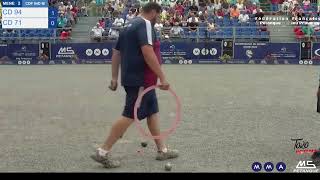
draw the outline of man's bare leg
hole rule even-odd
[[[95,154],[90,157],[97,162],[102,164],[107,168],[115,168],[120,166],[120,162],[116,160],[114,160],[109,156],[109,152],[114,144],[115,144],[120,137],[124,134],[128,127],[132,124],[133,120],[133,119],[122,117],[114,123],[111,129],[111,131],[104,144],[99,148],[97,150]]]
[[[106,151],[110,151],[112,147],[117,141],[125,132],[130,125],[131,125],[134,120],[126,117],[122,117],[114,123],[111,129],[111,131],[105,142],[101,148],[105,150]]]
[[[160,127],[159,122],[158,113],[156,113],[147,118],[147,123],[149,130],[153,137],[154,136],[159,136],[160,134]],[[154,139],[155,143],[157,147],[158,151],[161,151],[165,149],[166,147],[163,140],[161,139]]]
[[[177,158],[179,154],[177,150],[172,150],[167,148],[162,138],[158,139],[154,139],[156,145],[158,150],[158,153],[156,157],[156,160],[164,160],[168,159]],[[153,136],[159,136],[160,134],[160,129],[159,122],[158,113],[156,113],[147,118],[147,121],[148,127],[150,131]]]

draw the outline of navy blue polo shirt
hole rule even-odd
[[[122,86],[144,86],[144,70],[146,65],[143,54],[142,55],[141,47],[145,45],[151,45],[152,47],[154,41],[156,40],[156,36],[154,28],[150,21],[145,19],[141,17],[136,17],[129,22],[124,28],[119,37],[115,49],[120,51],[121,57],[121,82]]]

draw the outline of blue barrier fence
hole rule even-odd
[[[259,64],[309,64],[320,65],[320,43],[313,43],[309,50],[305,50],[300,43],[266,43],[262,42],[239,43],[234,43],[232,49],[232,58],[226,61],[221,60],[220,58],[226,51],[223,47],[223,42],[201,42],[197,43],[173,42],[162,42],[161,47],[162,61],[166,64],[222,64],[226,63],[231,64],[246,64],[250,63]],[[110,63],[111,61],[113,43],[68,43],[66,44],[52,44],[45,49],[38,44],[0,44],[0,64],[17,64],[21,65],[36,64],[99,64]],[[305,53],[310,53],[310,58],[301,58],[305,57]]]

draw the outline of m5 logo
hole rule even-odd
[[[299,161],[296,167],[297,168],[292,171],[295,172],[299,172],[297,173],[303,172],[301,173],[313,172],[317,172],[320,170],[318,169],[317,169],[314,163],[312,162],[314,161]]]

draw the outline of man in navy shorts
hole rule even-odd
[[[121,63],[121,83],[125,90],[126,94],[125,106],[121,118],[115,122],[108,137],[103,145],[96,150],[95,154],[90,157],[95,160],[95,161],[102,164],[107,168],[114,168],[120,166],[120,162],[111,158],[110,151],[112,147],[120,137],[124,134],[126,130],[134,121],[134,114],[133,116],[135,102],[139,94],[146,88],[157,83],[157,77],[160,81],[160,89],[165,90],[169,90],[169,85],[159,63],[159,55],[156,54],[154,48],[156,40],[154,25],[161,12],[161,6],[154,2],[150,2],[143,7],[141,15],[133,19],[125,26],[118,39],[116,46],[113,50],[112,61],[112,80],[109,88],[114,91],[117,89],[118,75],[119,67]],[[159,109],[155,90],[148,92],[143,98],[138,113],[138,119],[141,120],[147,117],[147,124],[150,131],[153,136],[159,136],[160,132],[158,116]],[[164,160],[178,157],[178,151],[169,149],[167,148],[162,139],[156,139],[154,140],[158,150],[156,160]]]

